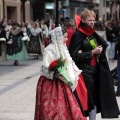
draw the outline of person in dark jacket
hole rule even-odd
[[[108,20],[107,26],[105,30],[106,30],[106,34],[107,42],[108,46],[106,50],[106,53],[108,57],[107,56],[108,61],[112,60],[113,62],[115,55],[115,48],[116,42],[114,42],[114,40],[116,37],[115,31],[114,31],[112,23],[109,21]]]
[[[118,36],[119,40],[118,38],[118,44],[117,42],[118,49],[117,62],[117,72],[116,77],[117,75],[117,84],[118,82],[117,86],[118,84],[116,94],[117,97],[120,97],[120,25],[119,24],[117,31],[119,32],[118,34],[119,38]]]
[[[23,60],[28,59],[28,55],[25,44],[22,40],[23,34],[23,33],[20,27],[18,27],[17,22],[13,22],[12,24],[12,28],[11,28],[9,36],[6,42],[7,49],[6,51],[7,55],[6,53],[6,59],[10,60],[14,60],[14,61],[13,65],[18,66],[18,60]]]
[[[106,58],[105,51],[106,47],[108,46],[105,40],[96,33],[93,28],[94,27],[94,23],[96,16],[94,12],[89,10],[84,10],[81,14],[80,16],[75,16],[76,23],[76,27],[77,29],[72,38],[70,42],[69,49],[70,54],[72,58],[76,64],[78,68],[82,70],[82,73],[87,90],[88,94],[88,109],[86,110],[83,109],[85,115],[88,116],[89,116],[90,120],[96,120],[96,114],[97,112],[101,112],[101,117],[104,118],[118,118],[119,114],[120,114],[116,98],[112,79],[110,73],[109,66]],[[79,104],[80,102],[76,95],[76,97]]]

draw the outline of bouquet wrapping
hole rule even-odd
[[[94,50],[97,46],[95,42],[94,39],[87,37],[87,39]]]
[[[67,75],[67,67],[69,63],[70,62],[66,62],[68,61],[62,59],[62,57],[61,57],[58,59],[53,61],[49,66],[49,70],[50,70],[60,73],[61,77],[62,76],[64,80],[63,82],[65,82],[70,88],[73,84],[69,79]]]

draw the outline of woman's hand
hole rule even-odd
[[[60,80],[64,81],[64,79],[60,73],[55,73],[55,77],[59,78]]]
[[[115,37],[115,34],[113,32],[112,36]]]

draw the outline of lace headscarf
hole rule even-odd
[[[54,44],[56,48],[57,53],[60,53],[56,55],[58,56],[56,57],[60,57],[61,54],[62,56],[62,58],[67,60],[68,61],[72,61],[72,58],[71,58],[66,46],[64,42],[64,39],[62,29],[61,27],[59,27],[55,28],[55,29],[51,31],[51,36],[52,44]]]
[[[67,76],[69,79],[73,84],[71,87],[72,90],[74,91],[77,85],[79,73],[80,74],[82,71],[78,69],[71,57],[64,42],[63,33],[61,27],[58,27],[56,28],[55,29],[51,31],[51,39],[52,43],[45,49],[44,57],[43,61],[43,66],[49,67],[50,63],[57,59],[61,58],[59,57],[61,56],[64,61],[65,59],[67,63],[68,62],[69,63],[66,69],[67,73]],[[53,73],[50,73],[50,72],[51,71],[46,71],[50,74],[44,74],[47,78],[49,75],[49,78],[52,77]],[[48,56],[49,53],[49,58]],[[47,54],[47,57],[45,57],[46,56]]]

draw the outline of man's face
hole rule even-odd
[[[12,26],[14,30],[15,29],[17,28],[17,25],[14,25]]]
[[[86,23],[88,25],[92,28],[94,27],[95,18],[92,16],[86,16],[88,17],[84,20],[83,18],[82,21],[82,22]]]

